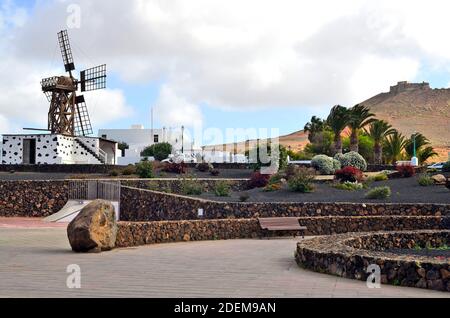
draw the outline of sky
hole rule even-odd
[[[450,43],[448,39],[450,2],[446,0],[419,1],[411,0],[319,0],[313,1],[291,0],[66,0],[0,0],[0,134],[23,133],[22,127],[46,128],[48,103],[40,88],[41,78],[65,74],[57,40],[57,31],[68,29],[77,71],[106,63],[108,70],[107,89],[84,93],[95,131],[101,128],[127,128],[134,123],[150,127],[150,108],[154,109],[154,127],[217,128],[224,131],[228,128],[278,128],[280,135],[300,130],[313,115],[325,117],[332,105],[352,106],[382,92],[399,81],[428,82],[435,88],[450,87]]]

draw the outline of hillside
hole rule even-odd
[[[386,120],[394,127],[403,133],[404,135],[409,136],[417,131],[426,136],[432,143],[436,147],[450,147],[450,89],[431,89],[427,83],[417,84],[412,84],[404,82],[400,82],[387,93],[382,93],[361,103],[369,107],[377,116],[377,118]]]
[[[377,118],[386,120],[403,134],[408,137],[416,131],[421,133],[429,139],[439,156],[434,158],[433,161],[444,161],[448,159],[448,154],[450,151],[450,89],[431,89],[428,83],[414,83],[400,82],[396,85],[391,87],[389,92],[379,94],[361,103],[369,107],[372,112],[376,114]],[[298,131],[291,134],[280,137],[280,143],[285,146],[297,151],[302,149],[308,143],[307,134],[302,131]],[[245,141],[238,144],[238,152],[243,153],[245,150]],[[220,146],[210,146],[204,148],[206,149],[219,149],[225,145]],[[233,149],[231,145],[227,145],[229,149]]]

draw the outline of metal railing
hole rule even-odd
[[[116,202],[120,202],[120,181],[91,180],[70,180],[69,183],[68,200],[90,200],[101,199]]]
[[[106,152],[99,148],[99,157],[103,160],[104,164],[108,164],[107,160],[107,156],[108,157]]]

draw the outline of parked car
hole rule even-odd
[[[427,168],[429,169],[442,170],[443,166],[446,163],[444,162],[438,162],[440,163],[436,163],[428,166]]]
[[[173,155],[169,155],[169,158],[162,160],[162,162],[177,163],[182,163],[180,162],[189,163],[197,163],[197,161],[196,157],[190,154],[186,154],[180,153],[179,154]]]

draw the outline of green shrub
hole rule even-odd
[[[109,172],[109,176],[115,177],[119,176],[120,172],[117,170],[115,169]]]
[[[338,170],[340,170],[342,168],[341,164],[339,160],[333,158],[333,167],[335,171]]]
[[[356,191],[361,190],[364,188],[363,184],[351,182],[346,181],[348,182],[341,183],[334,185],[334,188],[341,190],[352,191]]]
[[[149,157],[153,156],[156,160],[160,161],[166,159],[172,152],[172,146],[170,143],[164,142],[163,143],[159,143],[151,145],[152,146],[147,147],[142,151],[141,156],[145,157]]]
[[[368,199],[383,199],[387,198],[391,196],[391,191],[390,187],[386,186],[382,186],[384,187],[376,187],[367,192],[365,196]]]
[[[224,181],[218,181],[215,187],[215,192],[216,196],[221,197],[228,197],[230,194],[230,186],[228,182]]]
[[[367,179],[367,181],[372,182],[376,182],[387,181],[388,179],[388,175],[385,173],[379,173],[379,174],[371,176]]]
[[[153,178],[154,176],[153,165],[151,162],[147,161],[142,161],[136,165],[136,171],[137,175],[141,178]]]
[[[131,175],[136,174],[136,168],[135,166],[130,164],[131,165],[129,165],[125,168],[123,169],[122,174],[127,176]]]
[[[335,170],[335,164],[334,159],[325,155],[317,155],[312,159],[311,164],[312,167],[319,171],[320,174],[326,175],[330,175],[334,174]]]
[[[282,179],[284,179],[284,175],[280,173],[277,173],[271,176],[270,177],[268,183],[269,185],[276,184],[280,184]]]
[[[349,166],[354,167],[362,171],[368,170],[367,169],[367,163],[366,161],[359,153],[355,152],[349,152],[345,154],[339,154],[335,156],[336,160],[340,161],[341,167],[345,167]]]
[[[450,161],[446,162],[443,166],[442,171],[445,172],[450,172]]]
[[[284,177],[288,180],[298,172],[299,166],[292,164],[291,164],[287,166],[284,171]]]
[[[434,181],[430,175],[425,174],[421,176],[420,176],[418,180],[419,185],[424,187],[434,185]]]
[[[292,177],[290,179],[288,182],[289,189],[296,192],[304,193],[308,193],[313,191],[314,189],[313,182],[315,178],[315,172],[311,169],[306,168],[304,167],[300,167],[297,173]]]
[[[272,183],[274,184],[269,184],[265,187],[263,189],[264,192],[274,192],[282,189],[282,187],[281,183]]]
[[[182,179],[181,182],[181,190],[182,194],[187,195],[201,195],[203,192],[203,188],[201,184],[195,180],[191,179]]]

